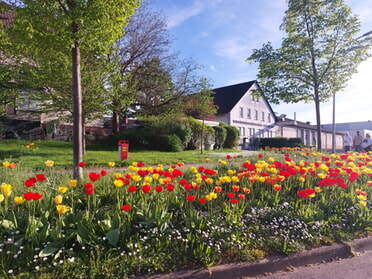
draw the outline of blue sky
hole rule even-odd
[[[179,51],[181,58],[191,58],[198,64],[202,66],[201,75],[210,79],[214,87],[220,87],[256,79],[257,65],[245,62],[246,58],[251,55],[253,49],[259,48],[265,43],[269,41],[276,47],[280,46],[282,37],[286,35],[279,30],[287,5],[285,0],[150,0],[152,4],[152,9],[161,11],[167,18],[168,28],[173,39],[172,50]],[[348,83],[348,87],[343,91],[336,94],[336,123],[364,121],[372,120],[372,81],[372,57],[361,64],[357,72]],[[292,118],[296,115],[296,119],[300,121],[310,121],[315,125],[315,105],[311,104],[283,104],[272,108],[279,114],[283,113]],[[344,0],[352,9],[353,13],[358,14],[361,21],[361,35],[372,30],[372,0]],[[332,99],[330,101],[321,105],[321,123],[326,124],[332,122]]]

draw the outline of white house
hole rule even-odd
[[[236,126],[240,130],[241,144],[243,148],[247,146],[251,138],[270,137],[275,137],[275,127],[276,117],[271,107],[265,98],[261,96],[257,97],[252,93],[256,90],[260,90],[257,81],[251,81],[243,83],[237,84],[214,89],[214,102],[218,107],[217,114],[215,120],[220,121],[232,126]]]
[[[260,94],[259,98],[256,94],[251,94],[260,89],[257,81],[250,81],[233,85],[217,88],[213,90],[215,92],[214,101],[218,108],[215,120],[223,122],[229,125],[237,127],[240,131],[241,145],[242,149],[247,149],[249,145],[255,145],[255,141],[260,138],[280,137],[291,138],[300,138],[305,146],[311,147],[315,147],[317,136],[316,125],[312,125],[307,122],[302,122],[285,118],[285,116],[277,117],[266,99]],[[322,150],[332,150],[333,132],[323,128],[321,132],[322,142]],[[338,132],[335,136],[336,150],[340,151],[343,150],[343,133]]]

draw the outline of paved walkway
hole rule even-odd
[[[205,269],[180,271],[168,274],[155,275],[150,277],[138,277],[135,279],[141,279],[145,278],[152,279],[247,279],[251,278],[272,279],[372,279],[372,236],[355,240],[349,243],[345,243],[335,244],[331,246],[325,246],[302,252],[286,257],[275,257],[266,259],[257,263],[235,263],[215,266]]]

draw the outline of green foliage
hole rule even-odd
[[[287,138],[278,137],[274,138],[260,138],[260,144],[262,148],[269,147],[281,148],[282,147],[299,147],[303,145],[303,144],[300,138]]]
[[[203,78],[199,80],[200,86],[199,92],[187,97],[188,98],[186,102],[183,107],[184,111],[186,115],[191,116],[195,118],[204,120],[213,118],[217,111],[217,109],[213,102],[215,92],[210,89],[211,85],[207,79]]]
[[[357,70],[358,65],[370,56],[369,50],[372,44],[372,37],[367,37],[361,40],[357,39],[360,31],[360,20],[352,14],[351,9],[340,0],[323,1],[313,0],[308,1],[296,0],[288,1],[288,7],[281,28],[287,35],[278,49],[274,49],[270,42],[263,45],[262,49],[255,49],[247,61],[260,63],[258,77],[261,88],[265,97],[272,103],[278,104],[283,101],[287,103],[308,102],[314,102],[317,122],[318,151],[321,147],[321,134],[320,103],[327,101],[331,96],[344,88],[351,77]]]
[[[183,148],[181,139],[176,135],[166,135],[162,136],[158,136],[156,139],[155,137],[153,144],[155,150],[171,152],[179,152],[183,151]]]
[[[214,140],[214,129],[208,125],[204,125],[202,121],[197,120],[191,117],[188,117],[185,123],[189,128],[191,130],[192,136],[189,141],[187,145],[186,149],[191,150],[201,149],[200,148],[203,140],[205,146],[210,146],[213,144]]]
[[[223,126],[226,130],[226,139],[223,145],[224,148],[236,148],[237,144],[238,146],[240,135],[239,131],[235,126],[231,126],[225,125],[227,126]]]
[[[223,148],[223,145],[225,141],[227,136],[227,132],[225,128],[222,126],[214,126],[213,128],[215,131],[215,138],[214,149],[219,149]]]

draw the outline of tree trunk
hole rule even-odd
[[[112,117],[112,132],[113,134],[117,134],[120,133],[120,117],[118,113],[117,112],[113,112]]]
[[[320,110],[319,91],[317,87],[314,90],[314,94],[315,98],[314,99],[316,115],[317,129],[317,150],[320,151],[321,151],[322,147],[321,132],[321,125]]]
[[[201,147],[200,145],[201,154],[203,154],[203,148],[204,140],[203,142],[204,132],[204,117],[202,121],[201,137]]]
[[[73,46],[72,51],[72,67],[73,89],[73,175],[74,179],[80,180],[82,177],[82,168],[78,164],[82,161],[83,147],[83,134],[82,111],[82,95],[81,86],[80,51],[80,45],[78,40],[76,39]],[[73,25],[73,32],[77,31],[77,27]]]
[[[85,155],[86,153],[86,135],[85,122],[85,118],[86,117],[82,116],[82,155]]]

